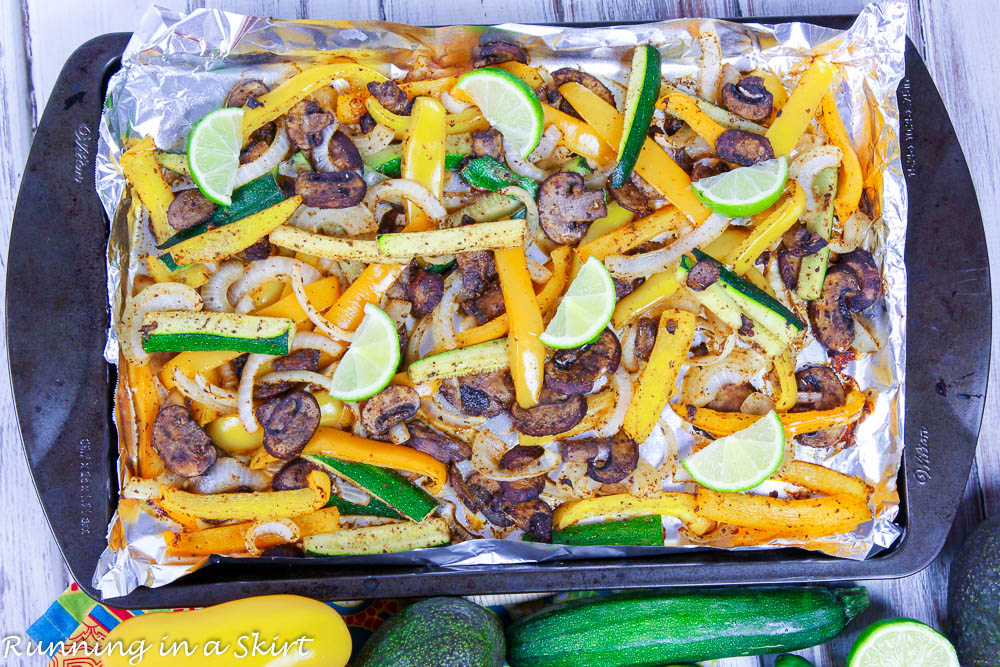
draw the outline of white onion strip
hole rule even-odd
[[[637,372],[639,368],[639,364],[635,352],[635,346],[637,334],[637,325],[638,319],[627,326],[624,331],[621,341],[622,350],[621,361],[622,364],[628,372],[633,373]]]
[[[534,163],[549,158],[557,145],[558,140],[562,137],[562,133],[556,125],[550,125],[544,132],[533,152],[528,157],[528,162]]]
[[[256,160],[238,167],[234,187],[239,187],[266,174],[279,165],[290,148],[291,144],[287,136],[283,122],[279,122],[276,129],[275,137],[267,151]]]
[[[546,474],[557,468],[562,462],[561,456],[553,450],[546,449],[543,455],[527,466],[515,472],[500,467],[499,461],[508,448],[507,444],[487,430],[481,430],[476,432],[471,444],[472,452],[471,464],[478,472],[491,479],[509,481],[513,481]]]
[[[251,556],[259,557],[262,553],[256,543],[260,536],[267,535],[281,538],[285,543],[294,543],[300,539],[300,528],[289,518],[279,518],[265,521],[255,520],[248,529],[245,535],[245,547]]]
[[[721,351],[716,354],[712,354],[689,358],[686,363],[692,366],[708,366],[717,364],[728,357],[734,350],[737,337],[735,331],[727,335]]]
[[[427,216],[435,220],[442,220],[447,216],[447,211],[439,200],[426,188],[415,181],[404,179],[391,179],[369,188],[364,200],[365,206],[374,213],[376,203],[392,196],[403,198],[419,206]]]
[[[788,176],[796,181],[803,190],[806,198],[806,210],[811,211],[816,209],[820,204],[816,197],[813,187],[815,177],[824,169],[836,167],[840,164],[843,155],[841,149],[831,145],[825,145],[807,151],[795,158],[789,166],[788,171]]]
[[[497,191],[498,193],[516,198],[525,206],[526,234],[527,245],[537,238],[541,231],[538,210],[535,200],[528,191],[523,188],[516,186],[508,186]]]
[[[300,260],[289,257],[275,256],[262,260],[252,262],[242,277],[233,284],[229,294],[231,301],[236,303],[237,312],[246,313],[256,309],[250,296],[259,286],[272,281],[290,281],[294,270],[298,269],[304,282],[311,283],[319,279],[321,275],[319,271],[310,265]]]
[[[544,180],[547,176],[546,172],[540,169],[523,158],[515,147],[508,141],[504,138],[503,145],[506,159],[509,165],[514,172],[522,176],[538,181]]]
[[[536,284],[545,284],[552,276],[552,272],[543,264],[529,257],[527,259],[527,268],[532,282]]]
[[[248,358],[243,370],[238,390],[238,413],[241,422],[248,433],[255,433],[259,427],[254,414],[253,403],[253,390],[255,378],[261,367],[270,361],[278,357],[280,355],[251,354]]]
[[[122,314],[122,325],[119,336],[122,353],[131,364],[141,367],[149,358],[149,354],[143,350],[141,328],[144,315],[150,312],[159,312],[173,310],[198,311],[203,308],[203,300],[196,290],[183,284],[170,282],[153,284],[128,299]]]
[[[270,487],[270,476],[260,470],[253,470],[237,459],[230,457],[220,457],[211,468],[202,475],[192,478],[187,487],[200,494],[208,495],[219,493],[234,492],[241,488],[249,488],[254,491],[264,491]]]
[[[362,156],[366,156],[371,155],[386,148],[392,141],[395,137],[395,131],[387,126],[378,123],[373,129],[366,133],[358,133],[351,136],[352,140]]]
[[[457,114],[471,107],[471,104],[461,101],[449,94],[448,90],[442,90],[440,96],[441,103],[450,114]]]
[[[233,284],[243,276],[245,268],[242,262],[237,259],[224,262],[201,289],[201,295],[204,301],[204,310],[216,312],[233,312],[233,307],[228,297],[228,291]]]
[[[277,384],[285,382],[292,383],[307,383],[311,385],[315,385],[329,391],[330,387],[330,378],[316,372],[301,370],[287,370],[285,371],[274,371],[265,375],[260,377],[258,381],[259,384]]]
[[[421,345],[426,334],[427,329],[431,324],[433,318],[424,316],[419,320],[413,329],[407,342],[407,347],[404,362],[408,365],[419,358]]]
[[[296,266],[293,269],[291,283],[293,291],[300,306],[306,313],[310,320],[318,329],[332,338],[350,342],[354,336],[353,332],[349,332],[335,325],[322,315],[309,300],[304,287],[300,267]]]
[[[335,117],[333,123],[324,128],[321,134],[320,142],[318,146],[312,150],[311,154],[318,172],[334,172],[339,170],[333,164],[330,157],[329,144],[334,134],[339,127],[339,123]]]
[[[434,333],[438,343],[443,344],[446,349],[451,350],[457,346],[454,327],[453,317],[456,310],[455,303],[457,296],[460,274],[455,270],[446,279],[444,283],[444,292],[441,300],[435,308],[432,314],[432,321]]]
[[[610,380],[617,398],[614,409],[610,414],[608,418],[595,432],[598,437],[610,437],[616,434],[622,427],[628,406],[632,399],[634,389],[626,370],[620,366]]]
[[[375,231],[378,226],[376,217],[370,209],[363,205],[359,205],[341,209],[332,209],[318,208],[300,205],[289,219],[288,224],[307,231],[324,233],[333,236],[345,235],[354,236]]]
[[[702,30],[698,36],[698,41],[701,51],[699,62],[698,85],[698,95],[710,102],[716,102],[722,70],[721,48],[718,35],[714,31]]]
[[[302,331],[296,333],[294,338],[290,346],[291,351],[302,349],[317,349],[324,353],[328,354],[335,357],[343,351],[343,346],[340,344],[323,335],[314,332]]]
[[[647,277],[665,270],[678,261],[685,254],[697,247],[703,247],[719,236],[728,227],[730,219],[719,214],[713,214],[700,225],[700,226],[689,232],[682,235],[672,243],[660,249],[635,255],[610,255],[605,260],[605,266],[614,277],[627,280],[643,277]]]
[[[459,414],[452,408],[446,408],[438,401],[446,401],[436,393],[431,399],[425,398],[422,401],[422,407],[434,418],[450,426],[465,427],[478,427],[485,423],[487,419],[480,416],[471,416]]]
[[[224,414],[231,414],[237,411],[237,401],[235,395],[231,390],[209,384],[203,380],[199,382],[190,378],[182,372],[179,367],[174,367],[172,375],[172,379],[179,392],[187,398],[212,408]]]

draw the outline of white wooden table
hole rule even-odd
[[[33,132],[62,64],[77,45],[101,33],[132,30],[149,3],[145,0],[20,0],[0,3],[0,133],[0,268],[5,274],[9,222]],[[864,0],[631,0],[622,3],[603,0],[434,0],[159,0],[159,4],[185,11],[206,5],[245,13],[290,18],[375,18],[414,24],[642,20],[690,16],[722,17],[857,13]],[[1000,172],[996,128],[1000,127],[1000,60],[994,48],[1000,24],[994,0],[910,0],[909,35],[921,52],[948,107],[970,166],[983,214],[991,255],[1000,252],[1000,227],[992,223],[1000,217]],[[23,633],[68,583],[67,573],[42,515],[23,457],[10,395],[5,345],[0,341],[0,442],[0,636]],[[880,617],[907,616],[944,628],[948,567],[963,538],[978,521],[1000,509],[1000,413],[997,409],[1000,372],[994,364],[977,458],[952,535],[942,555],[924,572],[897,581],[865,582],[874,600],[870,611],[843,636],[806,654],[818,665],[841,665],[859,627]],[[745,659],[720,662],[726,666],[771,664],[770,660]],[[994,294],[1000,287],[1000,271],[994,270]],[[994,327],[1000,317],[1000,309],[994,308]]]

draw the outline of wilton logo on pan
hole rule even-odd
[[[921,426],[920,433],[919,443],[914,449],[915,454],[916,466],[914,473],[914,478],[922,485],[926,484],[931,480],[929,446],[929,431],[926,426]]]
[[[86,178],[88,171],[90,152],[89,144],[92,133],[89,127],[82,123],[76,130],[74,134],[74,182],[82,184]]]

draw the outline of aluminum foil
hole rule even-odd
[[[293,21],[244,16],[216,10],[198,10],[186,15],[155,7],[148,11],[123,54],[122,69],[111,78],[101,126],[96,175],[97,191],[112,223],[108,252],[108,297],[116,323],[123,298],[136,274],[136,243],[129,238],[129,214],[136,214],[117,163],[124,142],[137,136],[152,136],[160,149],[181,149],[189,128],[205,113],[220,106],[225,93],[236,81],[249,76],[271,83],[285,79],[292,68],[347,56],[376,67],[394,79],[404,77],[416,57],[442,68],[467,66],[472,46],[496,33],[525,45],[534,65],[578,68],[624,85],[628,59],[635,44],[649,43],[661,50],[666,79],[694,78],[700,51],[694,35],[709,29],[718,35],[724,60],[743,72],[762,66],[782,77],[789,89],[812,56],[821,55],[840,69],[842,81],[836,98],[869,182],[882,192],[875,209],[879,214],[864,243],[882,264],[887,296],[871,319],[871,330],[881,345],[879,351],[845,369],[873,399],[873,410],[855,432],[855,444],[831,455],[799,446],[796,455],[863,478],[874,487],[875,519],[849,534],[807,542],[781,541],[761,548],[794,545],[846,558],[863,559],[889,547],[902,531],[893,521],[900,506],[895,484],[902,451],[905,350],[905,266],[906,191],[901,167],[896,89],[904,73],[906,7],[904,2],[885,2],[867,6],[848,30],[840,31],[804,23],[741,24],[709,19],[682,19],[641,25],[579,28],[510,24],[487,27],[458,26],[432,29],[375,21]],[[139,586],[163,586],[210,560],[167,561],[162,533],[171,524],[140,509],[141,501],[124,501],[109,526],[109,545],[99,562],[92,583],[106,597],[123,596]],[[478,567],[561,559],[634,556],[705,547],[688,542],[666,518],[667,547],[569,547],[494,539],[471,540],[447,547],[352,559],[369,563]],[[121,441],[120,482],[131,476],[134,437],[127,400],[115,402]],[[117,334],[112,325],[104,354],[110,363],[118,363]],[[800,363],[825,359],[816,343],[800,355]],[[684,456],[683,439],[670,452],[661,448],[660,456]],[[785,491],[780,484],[768,483],[778,494]]]

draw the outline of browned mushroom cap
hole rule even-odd
[[[502,136],[499,131],[493,128],[473,132],[471,136],[472,140],[472,152],[474,156],[481,157],[487,156],[492,157],[497,160],[502,160],[504,152],[502,142]]]
[[[463,376],[457,379],[457,383],[446,382],[441,385],[441,393],[447,401],[459,409],[465,414],[490,418],[507,411],[513,402],[514,398],[513,381],[508,370]]]
[[[770,142],[765,136],[739,129],[727,129],[717,138],[715,146],[718,156],[723,160],[743,166],[749,166],[767,160],[773,159],[775,155]]]
[[[310,100],[301,100],[286,115],[286,133],[289,139],[296,147],[306,150],[311,149],[320,145],[322,131],[335,121],[333,114],[326,112],[317,102]]]
[[[291,460],[282,467],[272,478],[272,490],[294,490],[308,487],[307,479],[310,472],[324,469],[303,458],[296,457]]]
[[[364,164],[359,151],[355,145],[345,133],[338,129],[331,137],[327,147],[331,163],[338,170],[353,170],[362,169]],[[322,150],[321,146],[316,150]]]
[[[254,101],[259,107],[260,103],[257,98],[269,92],[269,88],[260,80],[252,79],[238,82],[227,94],[223,103],[223,107],[237,107],[250,106],[250,108],[255,108]]]
[[[377,125],[377,123],[367,110],[359,119],[358,123],[360,132],[363,134],[369,134]]]
[[[461,474],[452,464],[449,468],[449,483],[456,493],[460,500],[470,511],[482,513],[491,523],[500,527],[510,527],[514,522],[504,513],[500,485],[498,481],[486,477],[477,472],[473,472],[467,479],[463,480]]]
[[[278,371],[302,370],[315,372],[319,370],[319,361],[321,354],[319,349],[304,348],[296,350],[285,356],[277,358],[272,362],[273,370]]]
[[[455,256],[457,267],[462,283],[461,294],[467,299],[480,295],[489,282],[496,277],[495,261],[492,251],[486,250],[457,253]]]
[[[256,416],[264,431],[263,445],[267,452],[279,459],[289,459],[299,454],[312,437],[319,425],[321,417],[319,404],[313,395],[302,391],[297,391],[284,396],[274,398],[257,407]]]
[[[196,188],[192,188],[178,192],[168,207],[167,216],[167,223],[175,230],[180,231],[192,227],[209,219],[216,209],[216,205],[208,199]]]
[[[600,377],[613,374],[618,368],[621,358],[621,346],[613,330],[605,329],[594,343],[576,348],[557,351],[545,368],[545,386],[555,392],[566,395],[588,393],[593,389],[593,385]]]
[[[643,317],[638,320],[636,327],[634,347],[636,356],[641,359],[648,360],[651,354],[656,338],[658,325],[657,321],[652,318]]]
[[[553,515],[552,509],[543,499],[537,498],[530,501],[516,505],[509,511],[509,515],[516,525],[538,541],[543,542],[551,542]]]
[[[274,382],[261,384],[253,388],[252,396],[255,401],[265,401],[283,395],[292,389],[295,385],[293,382]]]
[[[548,177],[539,188],[538,199],[539,218],[542,228],[551,240],[562,245],[573,245],[579,242],[587,232],[588,227],[585,223],[605,216],[607,212],[603,191],[587,189],[583,176],[572,172],[558,172]]]
[[[620,432],[611,438],[607,445],[608,449],[607,457],[601,463],[595,459],[588,459],[588,465],[587,476],[596,481],[606,484],[616,483],[628,477],[637,467],[639,455],[637,443],[622,432]]]
[[[267,237],[265,237],[250,246],[243,251],[244,258],[248,261],[254,261],[266,259],[271,256],[272,250],[272,245]]]
[[[610,449],[610,438],[589,437],[571,440],[563,440],[559,441],[560,454],[565,462],[587,462],[608,456]]]
[[[728,166],[724,161],[717,158],[708,157],[697,160],[690,168],[690,172],[692,181],[696,181],[723,173],[729,170]]]
[[[515,61],[526,65],[528,61],[527,55],[522,47],[513,43],[498,40],[485,43],[479,47],[478,53],[474,54],[473,68],[477,68],[490,66],[506,62]]]
[[[418,269],[413,275],[407,286],[407,299],[412,303],[412,314],[417,317],[422,317],[433,311],[443,297],[443,277],[439,274],[422,269]]]
[[[413,417],[420,407],[420,396],[413,388],[400,385],[390,385],[374,396],[366,401],[360,415],[360,423],[369,434],[381,434],[386,432],[393,426],[405,422]]]
[[[511,407],[510,414],[513,425],[519,432],[528,435],[538,436],[553,435],[565,432],[580,422],[586,414],[587,408],[587,400],[580,394],[574,394],[564,399],[545,404],[540,404],[528,409],[522,408],[515,402]]]
[[[804,257],[815,253],[829,244],[823,237],[816,233],[811,231],[804,225],[797,222],[785,232],[782,238],[784,246],[790,254],[796,257]]]
[[[773,106],[773,95],[767,90],[761,77],[753,76],[745,76],[735,84],[729,83],[724,85],[722,89],[722,102],[728,110],[749,120],[756,121],[766,120],[771,114]]]
[[[208,435],[191,417],[187,408],[182,405],[168,405],[161,408],[154,421],[152,432],[152,444],[170,472],[185,477],[193,477],[203,474],[216,462],[217,452]]]
[[[513,481],[500,481],[501,498],[508,508],[512,506],[530,501],[538,497],[544,489],[546,477],[542,475]]]
[[[552,106],[557,106],[563,112],[579,118],[578,112],[559,94],[558,88],[568,82],[573,82],[584,86],[610,105],[615,106],[614,96],[609,89],[594,76],[572,68],[562,68],[551,73],[552,81],[536,89],[536,93],[541,101]]]
[[[851,270],[858,282],[860,289],[858,293],[849,297],[847,303],[849,308],[857,313],[872,306],[881,297],[882,285],[879,269],[873,257],[868,251],[860,249],[839,256],[837,265]]]
[[[799,275],[801,264],[801,258],[790,253],[784,246],[780,246],[776,253],[779,274],[783,282],[791,291],[797,289]]]
[[[754,387],[748,383],[742,383],[738,384],[730,383],[722,386],[718,391],[712,401],[705,405],[706,408],[724,412],[739,412],[746,398],[755,391]]]
[[[371,82],[367,84],[368,91],[377,99],[379,103],[389,111],[395,114],[402,115],[409,115],[413,104],[404,91],[394,81],[386,81],[384,82]]]
[[[860,292],[857,279],[853,271],[845,267],[834,266],[827,272],[820,298],[809,302],[808,307],[808,314],[814,334],[819,342],[831,352],[842,353],[848,350],[853,342],[855,333],[854,322],[847,304],[848,299]]]
[[[492,280],[479,295],[461,302],[462,309],[468,314],[473,315],[480,325],[498,317],[506,312],[506,305],[500,284],[497,280]]]
[[[690,289],[696,291],[702,291],[706,289],[716,282],[720,275],[721,269],[717,261],[709,259],[699,259],[689,271],[686,280],[686,286]]]
[[[442,434],[427,427],[418,421],[408,426],[410,435],[410,439],[406,444],[412,448],[427,454],[446,464],[470,459],[472,454],[471,447],[464,441]]]
[[[512,471],[518,471],[530,465],[544,454],[545,450],[540,446],[517,445],[506,452],[500,459],[500,467]]]
[[[321,173],[302,170],[298,175],[295,181],[295,193],[301,195],[305,205],[320,208],[332,208],[336,209],[352,207],[358,204],[363,200],[367,190],[367,186],[361,176],[353,171],[347,170],[325,173]]]
[[[808,401],[798,401],[792,411],[816,410],[828,410],[845,405],[846,399],[846,390],[836,372],[828,366],[812,366],[797,371],[795,375],[797,384],[797,388],[800,393],[819,394],[818,398]]]
[[[640,190],[636,185],[629,181],[619,188],[608,188],[611,195],[620,206],[635,213],[640,217],[644,217],[652,213],[652,202]]]

